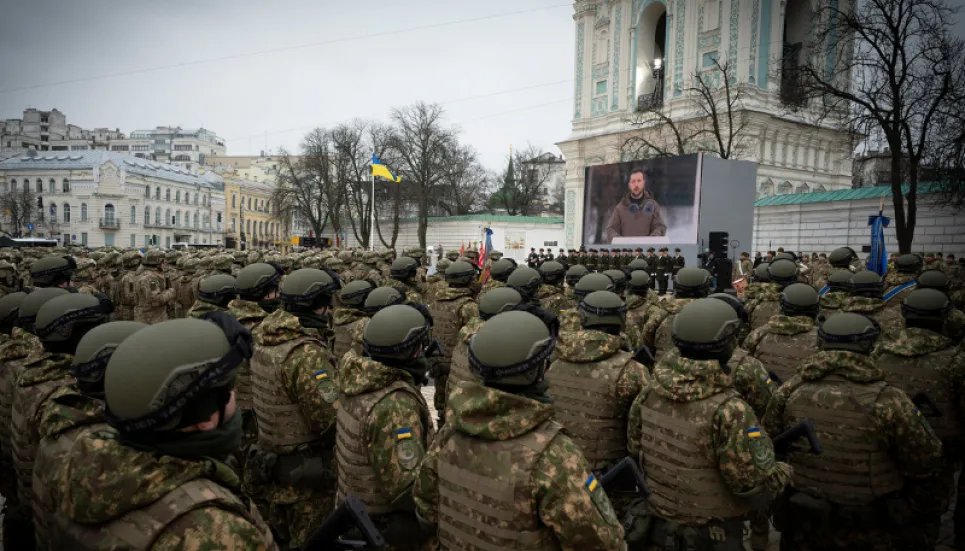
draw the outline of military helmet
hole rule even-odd
[[[707,296],[712,285],[712,277],[710,272],[701,268],[693,267],[686,267],[679,270],[677,274],[673,276],[674,290],[674,296],[678,298],[702,298]]]
[[[565,266],[561,263],[556,261],[546,261],[539,266],[538,270],[541,276],[542,280],[548,284],[553,285],[562,284],[567,270]]]
[[[539,270],[526,266],[521,266],[516,268],[506,281],[507,285],[519,291],[522,296],[528,300],[532,300],[536,298],[542,281],[542,277]]]
[[[107,254],[107,251],[101,250],[96,250],[92,252],[91,252],[89,256],[89,258],[96,262],[98,261],[102,258]]]
[[[651,278],[647,272],[643,270],[634,270],[630,272],[630,276],[627,282],[627,286],[631,293],[640,296],[646,296],[648,293]]]
[[[199,291],[198,296],[201,301],[225,307],[232,300],[237,296],[237,287],[236,278],[230,275],[224,274],[216,274],[202,280],[199,285]]]
[[[136,251],[129,251],[122,253],[120,259],[122,267],[127,270],[132,270],[140,266],[142,260],[142,256],[140,252],[135,250]]]
[[[905,254],[899,256],[895,261],[894,265],[898,273],[911,274],[916,274],[922,269],[923,261],[921,257],[915,254]]]
[[[451,285],[462,286],[469,285],[476,275],[476,269],[472,264],[463,261],[459,261],[451,264],[445,271],[445,279],[447,283]]]
[[[300,309],[307,309],[314,310],[331,305],[331,298],[340,288],[340,281],[336,274],[327,271],[307,268],[294,271],[284,279],[280,291],[280,298],[285,305],[285,309],[290,312],[296,311]]]
[[[425,255],[425,250],[420,247],[410,247],[404,251],[404,255],[417,260],[421,260]]]
[[[484,382],[510,386],[527,386],[542,380],[545,370],[556,344],[556,335],[541,318],[531,313],[522,311],[511,311],[498,314],[485,323],[472,338],[469,349],[469,360],[471,369],[483,378]]]
[[[841,268],[849,268],[852,262],[857,256],[854,250],[849,247],[841,247],[836,249],[828,256],[828,260],[831,266]]]
[[[754,268],[753,275],[754,282],[769,282],[770,280],[768,272],[769,263],[763,262]]]
[[[504,253],[501,251],[494,250],[489,253],[489,255],[490,259],[494,262],[501,260],[504,256]]]
[[[818,293],[812,286],[802,283],[795,283],[783,288],[781,296],[781,307],[783,315],[792,317],[799,316],[805,316],[815,319],[820,311],[820,297]]]
[[[879,324],[870,318],[861,314],[846,312],[832,314],[818,329],[818,334],[822,350],[841,350],[857,352],[864,354],[869,354],[881,332]]]
[[[798,260],[797,256],[793,253],[789,252],[783,252],[777,254],[774,258],[774,260],[778,260],[782,259],[787,260],[794,262]]]
[[[674,316],[673,327],[673,341],[683,357],[698,360],[708,360],[715,359],[725,363],[733,353],[736,346],[736,339],[741,323],[740,317],[731,304],[715,299],[701,299],[686,305]]]
[[[444,277],[445,273],[453,262],[446,258],[438,260],[436,267],[436,271],[435,273]]]
[[[239,264],[243,266],[247,259],[248,255],[245,251],[240,250],[232,252],[231,254],[233,262]]]
[[[69,294],[68,290],[56,287],[50,288],[39,288],[35,289],[25,297],[21,303],[18,313],[18,325],[31,333],[35,333],[35,323],[37,315],[41,307],[48,301],[59,296]]]
[[[212,269],[223,271],[231,271],[233,264],[233,257],[229,254],[226,253],[222,254],[213,255],[211,265]]]
[[[89,258],[81,258],[77,263],[77,267],[72,277],[75,281],[89,281],[94,277],[96,268],[96,262]]]
[[[174,264],[179,260],[182,255],[182,253],[176,250],[166,251],[165,257],[165,261],[170,264]]]
[[[379,262],[380,256],[377,251],[365,251],[362,255],[362,263],[373,266]]]
[[[624,294],[627,286],[627,279],[626,275],[622,270],[614,269],[602,271],[602,273],[611,279],[614,283],[614,293],[621,296]]]
[[[78,266],[72,257],[50,255],[39,259],[30,266],[30,272],[31,280],[35,286],[42,287],[56,286],[70,281],[73,272]]]
[[[785,259],[776,259],[768,265],[767,271],[770,281],[782,285],[788,285],[797,281],[798,273],[797,265],[792,261]]]
[[[279,265],[266,263],[255,263],[242,268],[236,276],[238,294],[243,300],[256,301],[261,300],[268,294],[277,288],[284,272]]]
[[[250,265],[262,262],[264,256],[261,251],[253,250],[249,251],[245,259],[247,265]]]
[[[636,258],[629,263],[628,268],[631,271],[636,271],[638,270],[643,271],[647,271],[649,268],[649,263],[645,259],[641,258]]]
[[[324,268],[334,272],[340,272],[345,270],[346,266],[344,262],[336,256],[328,259],[324,262]]]
[[[420,266],[419,262],[415,258],[404,256],[396,259],[392,264],[390,269],[392,277],[397,280],[404,281],[415,277]]]
[[[574,288],[574,296],[581,299],[593,292],[598,291],[607,291],[614,292],[616,287],[612,279],[601,273],[588,273],[579,280]]]
[[[372,316],[364,331],[363,346],[365,353],[377,361],[388,360],[405,360],[418,358],[428,341],[432,322],[427,310],[417,308],[410,305],[396,304],[382,309]]]
[[[386,248],[381,253],[381,258],[387,261],[393,261],[397,258],[397,254],[394,248]]]
[[[492,263],[490,269],[490,275],[494,280],[506,283],[510,275],[517,267],[516,261],[511,258],[505,257]]]
[[[138,331],[147,327],[147,324],[131,321],[117,321],[102,324],[88,331],[78,343],[74,355],[70,371],[72,376],[78,381],[79,388],[86,394],[100,399],[104,398],[103,380],[108,361],[121,342]]]
[[[153,248],[146,251],[143,256],[141,263],[146,266],[160,266],[165,260],[165,252],[159,249]]]
[[[339,293],[339,299],[342,304],[350,308],[360,310],[363,306],[367,297],[376,287],[373,283],[367,280],[355,280],[345,285]]]
[[[379,287],[372,290],[367,296],[364,302],[362,310],[370,316],[389,306],[404,304],[406,297],[404,293],[393,287]]]
[[[84,293],[69,293],[52,298],[45,302],[38,311],[35,322],[35,333],[49,352],[73,354],[80,339],[90,330],[96,326],[109,321],[109,316],[114,310],[113,305],[103,293],[98,296]]]
[[[197,270],[199,266],[200,262],[198,258],[186,258],[183,262],[182,269],[185,273],[190,274],[194,274]]]
[[[866,270],[853,274],[850,280],[850,296],[861,296],[875,298],[881,298],[883,289],[883,281],[880,275],[870,270]]]
[[[586,329],[593,329],[603,327],[611,327],[622,328],[625,322],[627,309],[624,300],[616,293],[609,291],[595,291],[585,296],[579,303],[579,308],[582,326]]]
[[[829,291],[840,292],[846,292],[850,291],[850,282],[853,274],[850,270],[844,269],[837,269],[829,276],[828,283]]]
[[[108,362],[104,378],[105,402],[105,419],[119,432],[130,435],[182,428],[208,420],[217,412],[221,423],[225,421],[225,408],[230,401],[237,371],[240,365],[252,355],[251,333],[234,318],[225,312],[209,312],[200,319],[187,318],[166,321],[141,329],[121,342]]]
[[[450,250],[450,251],[446,253],[446,257],[450,262],[454,262],[457,261],[460,255],[458,251],[452,250]]]
[[[512,310],[524,302],[522,296],[517,290],[510,287],[501,287],[490,290],[479,297],[478,307],[480,320],[486,321],[503,312]]]
[[[567,285],[571,287],[574,287],[582,277],[589,273],[589,269],[580,264],[577,264],[572,266],[568,269],[564,278]]]
[[[0,297],[0,333],[10,334],[19,317],[19,309],[22,302],[27,297],[27,293],[18,291]]]
[[[932,321],[938,323],[929,328],[933,329],[937,332],[941,332],[941,325],[947,317],[949,312],[953,309],[953,305],[946,294],[938,290],[930,288],[920,288],[913,291],[906,297],[901,307],[902,313],[907,326],[922,327],[921,321]]]
[[[918,275],[916,282],[917,289],[935,289],[948,294],[950,283],[949,277],[944,273],[938,270],[925,270]]]
[[[744,302],[735,296],[727,293],[715,293],[708,296],[707,298],[723,301],[732,307],[743,325],[749,322],[749,317],[744,306]]]
[[[109,270],[117,265],[118,256],[114,254],[108,253],[102,253],[96,261],[97,268],[100,269]]]

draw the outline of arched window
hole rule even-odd
[[[199,203],[199,196],[197,192],[195,192],[194,195],[194,205],[198,205]]]
[[[52,193],[50,194],[56,193],[56,184],[55,179],[51,178],[50,178],[48,182],[48,193]]]
[[[231,221],[231,233],[235,233],[236,231],[236,218],[232,218]]]
[[[193,218],[193,225],[196,230],[199,226],[199,213],[195,211]]]
[[[264,235],[264,227],[263,222],[259,222],[258,225],[258,234],[260,235]]]
[[[167,225],[171,225],[173,222],[171,214],[171,209],[166,209],[165,213],[165,217],[164,224]]]
[[[237,197],[236,194],[232,194],[232,206],[233,208],[236,207],[236,201]]]
[[[166,188],[165,195],[165,199],[166,201],[170,201],[171,199],[171,190],[170,188]]]
[[[51,203],[49,207],[50,216],[50,220],[53,224],[57,222],[57,207],[55,203]]]
[[[636,24],[637,45],[635,75],[636,88],[634,99],[636,109],[646,109],[662,104],[665,87],[667,68],[667,10],[664,2],[653,2],[642,11]],[[604,80],[594,84],[605,91],[608,85]],[[595,47],[605,55],[607,49],[605,43],[602,49]],[[716,22],[717,16],[707,17]]]
[[[130,209],[130,223],[132,224],[136,224],[136,206],[131,206]]]
[[[182,214],[180,210],[176,212],[175,219],[175,225],[177,226],[181,226],[182,222]]]
[[[104,210],[105,225],[113,226],[115,222],[115,210],[112,204],[109,203],[105,205]]]
[[[17,189],[18,183],[16,179],[11,179],[11,192],[17,192]]]
[[[88,207],[86,203],[82,203],[81,206],[81,221],[85,223],[88,219]]]
[[[146,224],[150,224],[151,218],[151,208],[147,205],[144,210],[144,223]]]
[[[252,198],[248,196],[247,205],[248,210],[251,210],[252,208]],[[38,181],[39,183],[39,180]]]
[[[158,226],[162,225],[161,210],[159,206],[155,210],[155,225],[159,225]]]
[[[64,178],[62,181],[63,192],[66,193],[70,193],[70,183],[68,178]]]
[[[247,220],[245,224],[246,228],[246,232],[249,236],[251,233],[251,219]]]
[[[161,191],[159,186],[158,185],[155,189],[155,198],[156,200],[160,200],[161,198]]]
[[[175,201],[176,203],[180,203],[181,197],[181,191],[179,190],[177,190],[175,196]]]
[[[63,207],[63,212],[64,222],[66,223],[70,223],[71,219],[71,208],[69,204],[64,202]]]
[[[146,186],[145,189],[145,198],[150,199],[151,194],[150,191],[151,191],[149,186]]]
[[[43,186],[41,178],[37,178],[36,181],[35,189],[36,193],[42,193],[43,191]]]

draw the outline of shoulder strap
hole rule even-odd
[[[913,287],[917,285],[917,281],[914,280],[898,286],[889,291],[882,297],[885,302],[888,301],[899,293],[906,289]]]
[[[826,284],[819,292],[819,296],[823,297],[825,295],[829,292],[830,288],[830,286]]]

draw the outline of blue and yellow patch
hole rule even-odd
[[[326,369],[315,373],[314,376],[316,380],[321,380],[326,379],[328,376]]]
[[[412,433],[411,428],[405,428],[397,430],[397,440],[401,440],[408,439],[412,438]]]
[[[751,427],[745,430],[748,437],[752,439],[759,438],[762,436],[759,427]]]
[[[585,483],[585,487],[591,492],[595,491],[599,484],[595,476],[591,474]]]
[[[771,377],[768,376],[765,380],[765,384],[769,384],[768,385],[772,383],[772,381]]]
[[[921,417],[921,413],[919,408],[915,408],[915,414],[919,417]]]

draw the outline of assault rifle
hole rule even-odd
[[[349,495],[345,499],[341,506],[337,508],[309,538],[302,547],[302,551],[349,550],[379,550],[384,548],[386,543],[383,537],[376,528],[366,511],[365,507],[358,497]],[[363,540],[351,540],[343,539],[341,535],[353,529],[357,529]]]
[[[815,432],[813,422],[809,419],[804,419],[782,433],[772,439],[774,450],[779,453],[785,453],[806,451],[815,454],[822,454],[822,449]],[[803,450],[794,446],[795,442],[802,437],[807,439],[809,445],[809,449]]]
[[[920,391],[912,397],[912,401],[919,409],[922,415],[926,417],[941,417],[942,413],[934,399],[925,391]]]
[[[647,498],[651,493],[646,483],[644,476],[633,457],[625,457],[614,466],[598,477],[599,482],[610,495],[621,494],[625,495],[630,494],[639,494]]]

